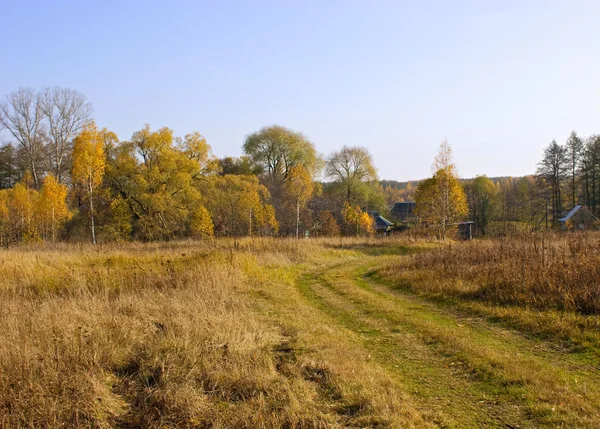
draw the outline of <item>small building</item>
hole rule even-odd
[[[406,222],[416,220],[416,216],[414,214],[414,210],[416,206],[416,202],[396,202],[391,210],[391,216],[395,221],[400,222]]]
[[[374,225],[376,234],[381,235],[389,235],[394,225],[394,224],[385,218],[375,211],[369,211],[368,213],[374,220]]]
[[[472,221],[467,221],[465,222],[460,222],[457,224],[459,237],[463,240],[470,240],[473,238],[474,222]]]
[[[593,223],[598,219],[582,205],[576,205],[561,218],[557,219],[559,220],[561,230],[565,230],[576,229],[582,230],[586,229]]]

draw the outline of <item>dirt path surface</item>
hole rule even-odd
[[[396,291],[372,275],[380,266],[399,256],[366,254],[342,261],[331,261],[324,265],[306,268],[298,283],[299,290],[310,305],[325,314],[334,323],[357,334],[370,355],[371,364],[380,368],[401,385],[424,418],[435,426],[463,428],[497,427],[512,428],[539,427],[600,427],[600,375],[597,367],[558,347],[472,315],[427,301],[407,292]]]

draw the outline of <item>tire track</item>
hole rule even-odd
[[[507,427],[489,408],[500,401],[490,398],[490,391],[481,390],[472,385],[471,376],[457,365],[453,365],[452,359],[438,355],[432,348],[407,328],[399,330],[397,326],[391,327],[386,321],[371,315],[360,308],[360,304],[336,292],[319,279],[311,278],[304,281],[311,298],[319,301],[319,307],[334,317],[344,326],[360,334],[363,341],[372,351],[372,356],[395,377],[399,379],[406,391],[415,397],[415,402],[425,417],[439,427],[475,428],[486,427]],[[512,407],[515,412],[518,407]],[[511,415],[512,420],[517,418]]]
[[[600,395],[597,386],[598,372],[583,365],[576,365],[562,353],[513,332],[477,319],[445,311],[415,296],[393,291],[366,275],[378,262],[375,257],[363,258],[332,265],[307,275],[303,282],[322,303],[321,308],[335,316],[341,323],[358,332],[364,331],[364,339],[379,355],[379,361],[412,389],[417,389],[413,394],[424,408],[434,409],[433,420],[438,419],[437,424],[461,427],[480,427],[484,426],[553,427],[563,424],[572,427],[596,427],[600,417],[597,409],[589,403],[600,403]],[[443,385],[435,397],[435,385]]]

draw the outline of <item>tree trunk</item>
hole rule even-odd
[[[596,206],[596,194],[595,165],[593,165],[592,168],[592,199],[591,203],[592,207],[592,212],[597,215]]]
[[[93,188],[91,184],[91,182],[89,187],[90,205],[91,224],[92,240],[93,245],[96,245],[95,223],[94,215],[93,196]]]
[[[296,239],[299,239],[299,235],[300,217],[300,202],[298,197],[297,201],[297,205],[296,222]]]
[[[249,236],[252,236],[252,208],[250,208],[249,211]]]
[[[55,209],[56,208],[52,207],[52,223],[51,227],[52,237],[52,241],[54,244],[55,240]]]
[[[572,207],[575,207],[576,203],[576,199],[575,180],[575,160],[574,156],[576,155],[573,155],[572,174]]]

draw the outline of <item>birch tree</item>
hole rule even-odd
[[[295,207],[296,215],[296,238],[299,239],[300,217],[300,211],[304,208],[311,197],[313,192],[314,186],[312,179],[308,171],[304,167],[299,165],[292,168],[289,173],[285,185],[285,193],[288,197]]]
[[[452,148],[445,139],[441,144],[432,166],[433,177],[425,180],[421,181],[415,193],[416,212],[421,221],[436,227],[438,237],[443,240],[447,237],[447,230],[450,225],[459,221],[468,214],[468,207],[465,193],[461,185],[456,171],[456,167],[452,160]]]
[[[52,174],[48,174],[44,179],[42,187],[39,193],[38,203],[36,207],[36,218],[39,222],[43,237],[47,239],[47,230],[49,229],[51,241],[56,242],[57,231],[58,232],[71,215],[66,203],[67,191],[66,185],[59,183]]]
[[[102,183],[106,165],[106,160],[104,150],[104,141],[95,123],[91,122],[85,126],[81,133],[75,139],[74,144],[71,176],[74,182],[81,186],[88,199],[91,225],[92,243],[96,244],[95,222],[94,201],[96,192]]]

